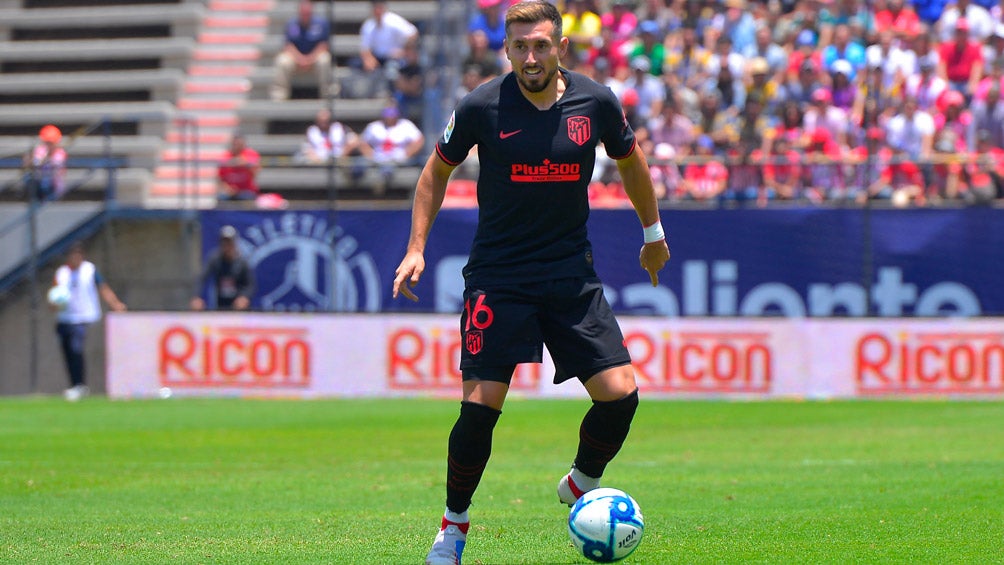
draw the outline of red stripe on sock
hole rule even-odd
[[[459,523],[448,520],[445,516],[442,519],[441,529],[445,529],[449,525],[453,525],[457,526],[460,531],[466,535],[468,531],[469,527],[469,522],[463,523]]]
[[[567,481],[571,491],[576,498],[581,498],[585,493],[585,491],[581,490],[573,481],[570,473],[567,478]]]

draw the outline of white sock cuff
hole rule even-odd
[[[600,482],[600,478],[589,477],[573,466],[570,472],[571,479],[581,490],[590,490],[594,488],[597,488]]]
[[[447,521],[459,524],[468,523],[469,519],[468,510],[461,513],[457,513],[450,511],[448,507],[444,512],[444,516]]]

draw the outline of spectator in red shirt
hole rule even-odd
[[[956,23],[955,32],[953,40],[942,43],[939,47],[939,75],[949,82],[950,88],[964,93],[968,96],[974,93],[983,75],[983,63],[982,48],[980,43],[969,39],[969,24],[965,18],[960,18]]]
[[[917,14],[912,7],[906,6],[903,0],[887,0],[886,8],[875,12],[875,32],[892,31],[898,34],[908,32],[917,28],[920,22]]]
[[[810,134],[809,144],[805,152],[805,165],[802,169],[803,177],[803,194],[810,202],[817,203],[827,200],[841,200],[845,195],[845,180],[842,167],[842,150],[839,144],[834,141],[829,130],[824,127],[815,127]]]
[[[979,130],[976,135],[977,143],[975,153],[965,166],[970,188],[969,195],[971,204],[985,204],[994,199],[1004,197],[1004,148],[993,146],[991,133],[986,130]]]
[[[883,167],[880,179],[881,185],[889,188],[892,205],[899,207],[907,206],[912,200],[921,205],[926,203],[923,174],[918,165],[912,161],[905,147],[901,145],[893,144],[890,148],[888,159],[883,159]]]
[[[719,198],[726,188],[728,179],[728,170],[719,159],[714,157],[715,142],[707,135],[700,135],[695,143],[694,151],[696,160],[686,166],[681,184],[684,199],[700,202],[712,202]]]
[[[790,138],[784,135],[776,135],[771,141],[771,150],[763,158],[760,150],[754,152],[752,158],[756,161],[763,160],[763,189],[760,194],[757,201],[758,206],[764,206],[768,200],[779,200],[790,201],[796,198],[800,186],[801,166],[801,155],[792,146]]]
[[[224,154],[218,166],[218,198],[222,200],[253,200],[259,195],[259,189],[256,178],[261,166],[259,153],[253,149],[247,147],[245,139],[240,133],[233,135],[230,147]]]

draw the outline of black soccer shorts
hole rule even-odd
[[[574,377],[584,382],[600,371],[632,362],[622,334],[610,306],[604,297],[603,287],[598,278],[572,278],[488,288],[466,288],[464,294],[464,310],[461,316],[462,352],[460,366],[464,380],[479,379],[509,383],[516,363],[542,362],[543,345],[547,346],[556,367],[555,385]]]

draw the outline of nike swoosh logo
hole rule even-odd
[[[499,136],[500,139],[506,139],[521,132],[523,130],[521,129],[509,132],[504,132],[500,131]]]

